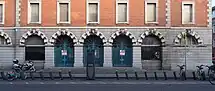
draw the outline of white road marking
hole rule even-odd
[[[71,84],[77,84],[74,82],[68,82]]]
[[[13,82],[9,82],[9,84],[13,84]]]
[[[82,82],[85,84],[90,84],[90,82]]]
[[[25,82],[25,84],[30,84],[27,82]]]
[[[100,81],[97,83],[102,84],[107,84],[107,83]]]
[[[59,84],[59,82],[55,82],[55,84]]]
[[[40,82],[40,84],[45,84],[42,82]]]

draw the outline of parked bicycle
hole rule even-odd
[[[205,74],[203,70],[203,66],[205,65],[201,65],[199,66],[195,66],[197,67],[196,76],[198,80],[205,80]]]
[[[207,71],[207,76],[209,76],[209,70],[210,66],[206,65],[204,66],[209,69]]]
[[[185,65],[180,66],[181,65],[177,65],[177,67],[181,68],[180,69],[179,75],[181,80],[185,80],[186,79],[185,76],[185,67],[184,69]]]
[[[27,78],[26,71],[35,72],[36,71],[34,67],[33,62],[29,61],[28,63],[23,64],[19,64],[19,62],[16,58],[13,62],[13,64],[12,71],[7,72],[7,74],[6,75],[8,80],[11,81],[19,78],[23,78],[26,79]]]

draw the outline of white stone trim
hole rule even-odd
[[[86,3],[87,8],[86,6],[87,9],[86,12],[86,20],[87,24],[100,24],[100,0],[87,0]],[[97,3],[98,4],[97,9],[98,7],[98,18],[97,16],[98,22],[89,22],[89,14],[88,16],[89,10],[89,3]]]
[[[158,17],[159,13],[158,15],[159,5],[158,0],[145,0],[145,23],[153,23],[158,24]],[[148,22],[147,19],[147,4],[149,3],[155,3],[156,5],[156,21],[154,22]]]
[[[192,30],[189,32],[188,33],[197,40],[198,45],[204,44],[203,43],[203,41],[198,33]],[[183,36],[186,32],[180,32],[176,37],[174,40],[175,45],[179,45],[180,44],[180,40],[181,40]],[[185,28],[185,30],[186,30],[186,29]]]
[[[50,42],[53,46],[55,43],[57,38],[62,35],[66,35],[70,37],[73,41],[73,42],[75,45],[78,41],[77,37],[71,32],[67,29],[59,29],[59,31],[58,31],[51,36]]]
[[[44,40],[44,44],[47,45],[48,43],[48,39],[44,33],[43,33],[38,29],[32,29],[23,34],[21,38],[20,39],[20,45],[23,46],[24,46],[27,39],[29,37],[33,35],[36,35],[40,37]]]
[[[213,18],[212,13],[212,0],[207,0],[208,2],[207,7],[209,8],[207,10],[208,14],[207,23],[208,21],[208,26],[209,28],[212,27],[212,16]]]
[[[163,35],[162,36],[162,32],[161,34],[157,29],[147,29],[147,31],[146,31],[140,35],[140,39],[138,41],[139,44],[142,44],[144,38],[151,35],[157,36],[160,40],[162,45],[165,45],[166,40],[165,39]]]
[[[21,0],[16,0],[16,26],[20,26],[20,22],[21,10]]]
[[[68,0],[58,0],[57,3],[57,21],[58,25],[60,23],[66,23],[70,24],[71,20],[71,16],[70,18],[71,14],[71,2]],[[67,3],[68,5],[68,22],[60,22],[60,4],[62,3]]]
[[[195,0],[193,1],[182,1],[182,2],[181,6],[182,4],[181,8],[182,7],[181,9],[182,13],[181,11],[182,19],[182,24],[195,24]],[[184,21],[184,17],[183,19],[184,15],[183,14],[184,4],[192,4],[192,10],[193,8],[192,12],[193,10],[192,14],[193,14],[192,18],[192,22],[188,23],[185,23]]]
[[[0,21],[0,24],[4,24],[5,22],[5,1],[0,1],[0,4],[2,4],[3,10],[3,15],[2,19],[3,19],[1,23]]]
[[[12,45],[12,41],[8,34],[2,31],[0,31],[0,36],[4,38],[6,43],[6,45]]]
[[[136,44],[137,39],[136,38],[131,32],[127,31],[127,29],[119,29],[111,35],[108,41],[111,45],[112,44],[114,39],[118,36],[122,34],[124,34],[130,38],[131,39],[132,39],[133,46],[135,44]]]
[[[129,0],[116,0],[116,24],[122,24],[120,23],[125,24],[129,24],[129,8],[130,10],[129,5]],[[118,4],[120,3],[126,3],[127,5],[127,18],[126,16],[127,20],[126,22],[118,22]]]
[[[41,0],[28,0],[28,24],[33,23],[41,24],[42,10],[41,12],[42,8],[42,5]],[[31,22],[31,9],[30,4],[33,3],[39,3],[39,21],[37,22]]]
[[[166,26],[169,26],[167,27],[171,26],[171,1],[170,0],[166,0]]]
[[[91,35],[95,35],[99,37],[101,37],[99,38],[103,40],[101,41],[105,44],[107,41],[106,37],[103,35],[104,34],[99,31],[97,30],[99,29],[88,29],[88,31],[87,31],[83,34],[82,35],[80,39],[79,38],[79,43],[83,44],[85,39],[89,36]]]

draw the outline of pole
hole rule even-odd
[[[186,58],[187,52],[187,30],[184,37],[185,37],[185,74],[187,70]]]

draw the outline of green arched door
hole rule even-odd
[[[88,52],[92,52],[93,50],[95,57],[94,56],[95,60],[95,67],[103,67],[104,59],[104,49],[102,39],[99,39],[101,38],[95,35],[91,35],[87,37],[84,41],[84,45],[83,52],[84,52],[83,57],[84,60],[83,61],[85,68],[86,66],[86,64],[88,60],[87,57]]]
[[[114,41],[113,40],[112,55],[112,59],[113,67],[132,67],[133,61],[133,55],[132,40],[130,38],[124,35],[119,35],[121,36],[116,37]]]
[[[54,57],[55,67],[73,67],[74,65],[74,50],[73,41],[67,36],[61,36],[57,39],[54,49]]]

